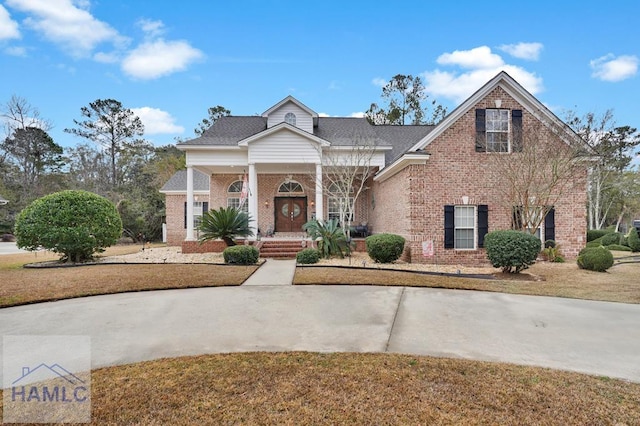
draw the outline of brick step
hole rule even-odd
[[[297,253],[305,248],[307,248],[302,246],[302,240],[297,240],[287,241],[279,240],[277,241],[263,241],[262,246],[260,249],[260,256],[264,258],[295,258]]]

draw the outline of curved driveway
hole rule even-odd
[[[467,291],[414,288],[360,286],[243,286],[130,293],[86,298],[0,309],[0,334],[5,335],[90,335],[92,344],[92,363],[94,368],[166,357],[195,354],[248,351],[327,351],[388,352],[455,357],[543,366],[622,378],[640,382],[640,305]]]

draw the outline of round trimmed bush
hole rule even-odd
[[[593,240],[586,243],[586,247],[588,248],[592,248],[599,247],[603,245],[602,243],[604,236],[598,238]]]
[[[624,235],[620,233],[616,232],[612,232],[607,234],[602,237],[601,243],[603,246],[607,246],[615,244],[620,244],[625,241],[624,240]]]
[[[41,247],[61,255],[61,261],[81,262],[91,260],[95,252],[102,252],[105,248],[115,244],[122,233],[122,221],[114,205],[107,199],[91,192],[74,190],[68,190],[51,194],[36,200],[22,210],[16,221],[15,230],[16,240],[18,247],[32,251]]]
[[[617,244],[613,244],[611,245],[605,246],[605,248],[611,251],[623,251],[630,252],[632,251],[630,247],[622,245]]]
[[[614,261],[612,253],[607,249],[603,247],[595,247],[591,248],[587,247],[581,250],[577,259],[577,263],[580,268],[594,271],[603,272],[605,271],[613,265]]]
[[[631,229],[626,238],[626,242],[633,252],[640,252],[640,235],[639,237],[638,232],[635,228],[631,228]]]
[[[377,263],[390,263],[395,261],[400,258],[404,249],[405,239],[399,235],[382,233],[369,236],[365,239],[366,249],[369,256]]]
[[[499,230],[488,233],[485,237],[484,245],[486,249],[487,254],[492,266],[501,268],[504,273],[518,273],[533,264],[541,250],[541,241],[533,235],[525,232],[513,230]]]
[[[255,264],[258,260],[259,256],[259,252],[257,248],[253,246],[249,245],[234,245],[226,248],[223,252],[223,256],[225,263],[231,264],[246,265],[250,265]]]
[[[296,260],[298,264],[314,264],[318,262],[320,257],[320,254],[318,250],[313,248],[307,248],[297,253]]]
[[[595,229],[591,230],[587,230],[587,242],[590,242],[597,239],[602,237],[612,232],[611,230],[605,229]]]

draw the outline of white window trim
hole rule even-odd
[[[478,239],[478,222],[477,205],[454,205],[454,250],[461,251],[472,251],[478,249],[477,245]],[[458,228],[455,222],[455,211],[458,207],[469,208],[473,208],[473,248],[460,248],[456,247],[456,231]],[[459,228],[462,229],[470,229],[468,228]]]
[[[291,112],[287,112],[284,117],[285,124],[286,123],[290,125],[295,126],[296,126],[297,120],[297,118],[295,114]]]
[[[487,153],[498,154],[506,154],[512,152],[512,139],[511,135],[512,127],[512,114],[510,109],[500,108],[487,108],[485,111],[485,149]],[[507,151],[489,151],[488,133],[505,133],[505,132],[488,131],[488,116],[487,111],[507,111],[507,132],[506,130],[507,138]]]

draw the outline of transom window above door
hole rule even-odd
[[[296,126],[296,115],[290,112],[285,115],[284,120],[287,124],[289,124],[293,126]]]
[[[304,190],[301,184],[297,182],[292,180],[289,180],[280,185],[278,189],[278,193],[280,194],[303,193],[304,193]]]

